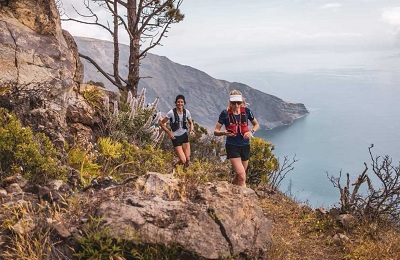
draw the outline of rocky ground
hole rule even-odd
[[[30,187],[24,179],[18,176],[9,177],[1,181],[0,197],[1,201],[0,217],[1,223],[0,246],[3,252],[8,252],[17,244],[9,238],[24,237],[33,241],[19,241],[18,248],[23,248],[34,241],[32,234],[46,227],[55,244],[51,259],[75,259],[74,254],[78,241],[88,234],[87,226],[95,215],[98,220],[97,232],[106,232],[109,237],[130,239],[135,242],[163,245],[167,247],[179,246],[192,259],[232,259],[268,259],[397,259],[400,254],[399,232],[391,227],[384,227],[372,224],[359,223],[353,218],[348,218],[320,209],[314,210],[305,205],[297,203],[280,192],[263,192],[235,186],[225,182],[206,183],[197,187],[185,186],[171,175],[151,173],[139,178],[133,178],[122,185],[110,179],[99,180],[95,182],[83,192],[74,193],[69,186],[61,181],[55,181],[44,187],[36,186]],[[52,214],[44,213],[43,201],[57,206]],[[193,192],[186,192],[189,187]],[[4,255],[4,259],[11,259]]]

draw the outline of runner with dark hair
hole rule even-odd
[[[194,123],[193,123],[190,111],[184,108],[185,103],[186,105],[185,97],[182,95],[178,95],[175,100],[176,107],[172,109],[168,112],[164,118],[160,119],[159,124],[162,129],[166,132],[171,139],[174,147],[175,152],[179,159],[181,164],[188,166],[190,159],[190,152],[189,133],[192,137],[195,135],[194,128]],[[166,123],[169,121],[170,129],[167,128]]]

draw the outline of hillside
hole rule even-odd
[[[140,73],[143,78],[140,82],[140,88],[146,87],[148,101],[152,102],[156,97],[160,97],[160,102],[159,107],[164,114],[173,106],[174,99],[177,94],[182,94],[186,96],[187,103],[187,107],[191,112],[195,121],[208,128],[214,127],[220,111],[227,107],[227,97],[230,90],[235,89],[239,89],[243,94],[257,118],[262,128],[269,129],[279,126],[292,124],[295,119],[300,118],[308,114],[308,111],[304,105],[299,103],[288,103],[277,97],[267,94],[241,83],[218,80],[203,72],[194,68],[176,63],[167,58],[149,53],[141,63],[141,69]],[[77,44],[79,52],[92,58],[102,65],[110,64],[109,69],[111,70],[113,51],[111,42],[79,37],[74,37]],[[82,59],[84,66],[85,81],[91,80],[104,83],[105,87],[114,91],[117,89],[106,79],[89,63]],[[120,50],[120,55],[121,59],[120,66],[121,75],[127,75],[127,70],[126,65],[129,47],[125,45],[121,45]]]

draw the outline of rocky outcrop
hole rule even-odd
[[[253,190],[232,185],[225,182],[208,183],[195,187],[195,199],[189,200],[181,196],[182,184],[170,175],[165,175],[154,173],[150,173],[144,177],[138,180],[139,188],[135,193],[125,193],[120,201],[110,200],[102,202],[98,208],[97,215],[105,221],[113,237],[120,238],[127,234],[138,234],[141,242],[152,244],[161,244],[169,247],[178,246],[185,251],[206,259],[226,259],[230,257],[240,256],[246,259],[259,259],[265,257],[265,253],[271,245],[270,234],[270,222],[265,217],[260,207],[257,203],[257,196]]]
[[[30,187],[21,176],[12,176],[0,182],[0,220],[14,218],[12,209],[27,207],[30,210],[21,210],[22,214],[14,221],[12,227],[0,226],[0,245],[0,251],[8,242],[7,236],[10,231],[23,234],[40,229],[45,225],[51,230],[51,237],[57,239],[57,249],[52,253],[65,252],[62,258],[54,256],[51,259],[72,259],[73,249],[79,250],[78,240],[82,238],[89,217],[94,216],[102,220],[98,230],[103,230],[108,237],[127,244],[131,243],[145,245],[161,245],[167,248],[177,248],[192,257],[184,259],[267,259],[267,253],[271,247],[271,223],[264,215],[253,190],[232,185],[226,182],[220,182],[200,184],[192,190],[194,197],[185,197],[185,183],[171,176],[157,173],[149,173],[128,184],[119,184],[109,179],[96,181],[87,192],[73,193],[70,187],[61,181],[52,181],[46,186]],[[57,213],[57,219],[47,216],[43,225],[40,214],[35,214],[36,205],[43,200],[62,207],[66,207],[65,203],[70,196],[74,196],[73,201],[84,201],[87,211],[76,211],[77,205],[69,205],[68,211]],[[73,217],[68,217],[70,212],[74,212]]]
[[[79,58],[75,41],[69,33],[61,29],[60,18],[54,0],[15,0],[0,8],[0,72],[0,86],[3,91],[1,96],[0,105],[15,111],[23,123],[30,126],[36,131],[43,131],[57,144],[61,147],[65,141],[72,141],[78,129],[86,129],[96,124],[99,120],[95,113],[79,94],[79,85],[83,80],[83,68]],[[71,118],[67,111],[79,111],[80,118],[86,118],[77,123],[75,117]],[[92,140],[91,134],[85,131],[86,140]],[[69,126],[71,122],[75,123],[74,127]]]
[[[70,50],[61,30],[59,15],[53,0],[44,0],[40,1],[28,0],[19,0],[15,1],[11,1],[8,6],[1,9],[0,18],[1,57],[6,63],[0,64],[2,73],[1,82],[14,81],[21,85],[45,83],[49,82],[54,83],[53,95],[59,91],[64,90],[66,86],[72,86],[73,80],[77,71],[74,57],[75,53]],[[83,74],[79,80],[82,80]]]
[[[219,114],[227,105],[229,92],[233,89],[239,89],[243,94],[249,104],[249,108],[253,111],[258,121],[263,129],[271,129],[279,126],[292,124],[295,119],[303,117],[309,113],[304,104],[286,102],[275,96],[267,94],[240,83],[216,79],[205,73],[189,66],[185,66],[174,62],[165,57],[158,56],[158,55],[149,54],[141,62],[140,73],[142,78],[139,83],[140,88],[146,87],[147,93],[147,98],[152,101],[157,97],[160,97],[159,107],[164,114],[174,105],[174,101],[177,94],[182,94],[186,96],[187,105],[186,106],[190,111],[195,121],[205,127],[213,129],[218,119]],[[111,42],[79,37],[75,37],[80,52],[94,59],[100,64],[112,64],[113,46]],[[85,81],[92,80],[98,82],[103,82],[107,88],[116,90],[110,82],[102,76],[94,66],[83,60],[85,70]],[[121,56],[120,71],[121,75],[126,76],[128,71],[126,65],[129,52],[129,47],[125,45],[120,45],[120,58]],[[111,72],[113,68],[109,67],[105,70]]]

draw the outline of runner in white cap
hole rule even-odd
[[[222,111],[214,130],[214,136],[226,136],[226,145],[225,145],[227,156],[231,163],[235,174],[235,176],[232,183],[240,186],[246,186],[246,170],[248,165],[248,161],[250,157],[250,139],[259,128],[259,125],[252,112],[246,105],[245,99],[242,97],[242,93],[237,90],[230,91],[228,108]],[[248,121],[252,122],[252,128],[249,128]],[[224,124],[226,130],[220,130]]]

